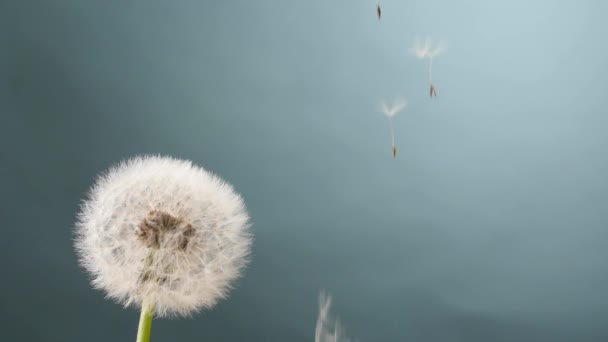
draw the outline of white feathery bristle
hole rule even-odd
[[[407,105],[407,101],[405,99],[401,98],[397,98],[391,106],[387,105],[386,101],[381,101],[381,106],[380,110],[383,114],[389,118],[390,118],[394,117],[397,113],[401,112],[406,106]]]
[[[319,312],[316,324],[315,335],[315,342],[350,342],[350,339],[346,337],[344,330],[339,321],[331,317],[330,313],[331,301],[331,297],[322,291],[319,300]]]
[[[447,50],[447,44],[443,41],[439,41],[434,48],[433,46],[433,42],[428,36],[423,42],[418,36],[415,40],[414,46],[410,50],[410,52],[415,55],[419,59],[432,58],[436,57],[442,53]]]
[[[111,168],[99,177],[81,207],[76,226],[75,246],[82,266],[91,274],[94,287],[104,290],[108,296],[127,306],[151,305],[158,316],[190,315],[204,308],[210,308],[227,295],[233,283],[241,274],[248,261],[252,239],[248,215],[243,200],[227,182],[188,161],[156,156],[146,156],[131,159]]]

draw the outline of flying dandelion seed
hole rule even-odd
[[[382,14],[382,12],[381,5],[380,0],[377,5],[377,6],[376,10],[378,19],[380,21]]]
[[[344,330],[340,323],[337,319],[332,318],[329,312],[331,305],[331,297],[326,294],[327,293],[321,292],[319,300],[319,312],[316,324],[315,335],[315,342],[350,342],[350,339],[346,337]]]
[[[389,122],[389,126],[391,138],[392,150],[392,154],[394,160],[396,157],[397,150],[396,150],[394,129],[392,119],[396,114],[400,112],[406,107],[407,103],[405,99],[399,98],[393,103],[393,105],[389,107],[383,100],[381,103],[381,111],[387,118]]]
[[[432,78],[432,74],[433,60],[447,49],[446,45],[443,41],[439,41],[434,48],[431,39],[427,37],[423,43],[420,38],[416,38],[414,46],[410,51],[419,59],[429,59],[429,84],[430,82],[429,94],[431,98],[436,97],[437,93]]]

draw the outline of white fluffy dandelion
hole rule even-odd
[[[429,67],[430,97],[436,97],[436,90],[433,83],[432,78],[432,73],[433,59],[438,56],[446,50],[447,46],[445,42],[441,41],[433,46],[433,43],[430,38],[427,37],[423,42],[420,38],[416,38],[414,47],[409,50],[418,58],[421,59],[429,59]]]
[[[407,104],[406,100],[402,98],[399,98],[390,106],[384,101],[381,102],[381,106],[380,110],[387,118],[389,122],[390,136],[391,134],[392,152],[393,158],[396,158],[396,151],[394,129],[392,119],[394,116],[405,108]]]
[[[331,297],[322,291],[319,300],[319,312],[316,324],[315,335],[315,342],[350,342],[350,339],[346,337],[344,330],[339,321],[331,316],[329,312],[331,305]]]
[[[139,307],[143,310],[140,324],[151,324],[152,312],[159,316],[177,315],[186,316],[215,305],[219,299],[224,298],[247,263],[252,239],[249,230],[249,219],[243,201],[231,186],[212,174],[188,161],[165,157],[148,156],[134,158],[113,167],[99,177],[81,207],[76,226],[75,246],[83,267],[91,273],[94,287],[104,290],[108,296],[125,305]],[[146,339],[138,335],[138,342]]]

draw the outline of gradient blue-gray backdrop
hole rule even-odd
[[[375,15],[375,0],[303,1],[3,0],[0,4],[0,335],[2,341],[133,341],[139,313],[121,308],[90,287],[87,274],[78,267],[72,244],[72,227],[79,202],[98,173],[119,160],[146,152],[187,158],[223,176],[243,194],[254,222],[256,240],[252,265],[227,301],[190,319],[154,321],[153,341],[313,341],[319,291],[324,288],[334,295],[334,309],[350,335],[362,341],[608,341],[608,96],[607,1],[558,0],[448,1],[382,1],[384,15],[380,24]],[[434,61],[434,77],[439,97],[429,100],[426,65],[407,53],[416,36],[428,36],[447,41],[449,50]],[[399,155],[392,161],[387,121],[378,111],[378,101],[402,95],[409,99],[409,107],[394,120]]]

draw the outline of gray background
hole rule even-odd
[[[0,341],[134,341],[138,312],[121,308],[90,287],[87,274],[78,267],[71,240],[73,222],[80,201],[98,173],[119,160],[142,153],[157,153],[190,159],[227,179],[244,196],[253,220],[256,239],[252,264],[228,300],[190,319],[154,320],[153,341],[313,341],[319,290],[326,289],[334,295],[336,311],[350,335],[366,341],[608,341],[607,151],[608,3],[603,1],[450,1],[383,1],[384,17],[380,24],[375,17],[375,1],[299,1],[5,0],[0,3],[0,267]],[[407,53],[417,34],[445,39],[450,49],[433,64],[438,99],[429,100],[426,65]],[[387,121],[377,110],[379,100],[405,96],[411,105],[394,119],[399,156],[392,161]]]

